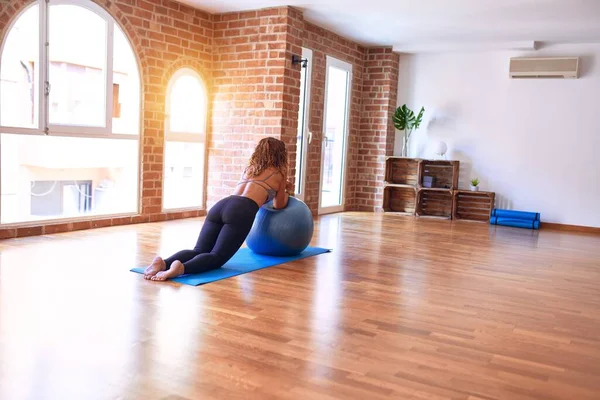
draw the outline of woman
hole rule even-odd
[[[183,274],[193,274],[220,268],[239,250],[249,233],[260,206],[272,199],[274,208],[286,208],[288,201],[288,191],[293,187],[287,180],[288,161],[285,145],[282,141],[270,137],[261,140],[255,149],[240,181],[236,187],[233,194],[221,200],[210,209],[193,250],[183,250],[166,259],[156,257],[144,273],[145,279],[161,281],[176,277]]]

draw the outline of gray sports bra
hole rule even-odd
[[[267,193],[267,198],[266,202],[268,202],[274,199],[277,193],[277,191],[272,188],[266,181],[278,173],[280,171],[276,171],[265,178],[260,180],[247,179],[239,181],[237,185],[239,185],[243,183],[254,183],[262,187]],[[245,172],[244,172],[242,176],[243,179],[243,176]]]

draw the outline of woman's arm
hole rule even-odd
[[[282,180],[278,191],[273,201],[273,207],[276,209],[282,209],[286,207],[288,202],[289,196],[286,189],[288,185],[287,177],[287,173],[285,173]]]
[[[292,182],[288,181],[286,181],[285,189],[287,193],[293,195],[294,185]]]

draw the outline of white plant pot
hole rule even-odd
[[[470,185],[470,190],[476,192],[480,191],[479,190],[479,186],[476,186]]]

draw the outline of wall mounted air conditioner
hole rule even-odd
[[[509,72],[510,78],[572,78],[578,78],[579,57],[553,57],[551,58],[511,58],[510,63]]]

